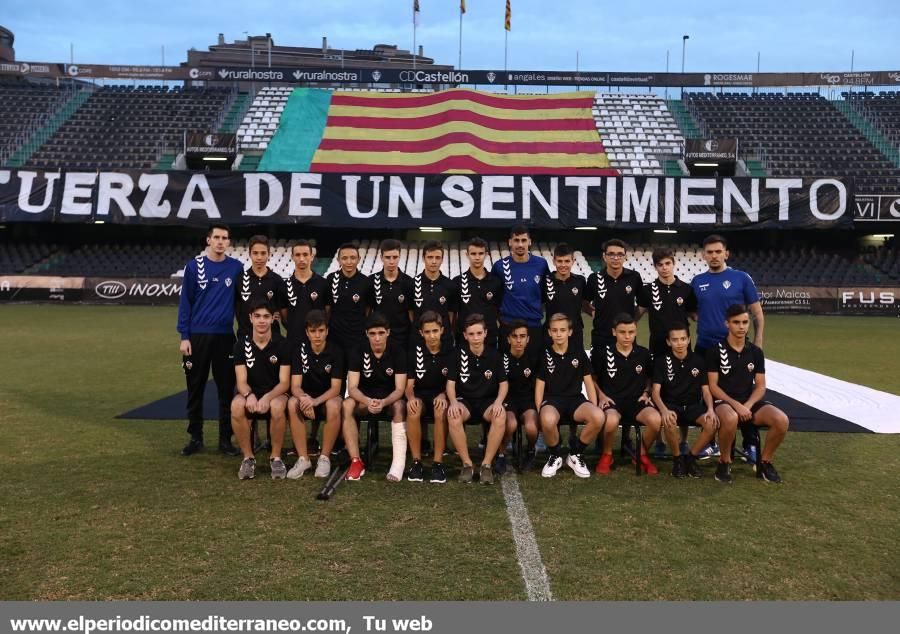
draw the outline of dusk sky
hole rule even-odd
[[[855,51],[855,70],[900,70],[900,10],[895,2],[884,0],[835,1],[755,0],[749,3],[643,1],[639,2],[605,2],[585,0],[512,0],[512,30],[509,35],[509,69],[574,70],[578,54],[580,70],[663,71],[669,50],[671,71],[681,70],[682,34],[688,34],[686,62],[687,71],[755,71],[759,50],[762,71],[849,71],[851,51]],[[27,2],[6,1],[0,23],[14,32],[18,60],[64,62],[69,60],[70,43],[74,43],[75,63],[159,64],[163,45],[167,64],[183,62],[188,48],[206,49],[223,32],[227,41],[270,32],[276,45],[319,46],[324,35],[334,48],[370,48],[379,42],[413,48],[412,0],[214,0],[190,0],[179,2],[89,0],[31,0]],[[467,12],[463,19],[463,67],[469,69],[503,68],[505,0],[467,0]],[[459,0],[420,0],[421,20],[416,39],[438,63],[457,65],[459,30]]]

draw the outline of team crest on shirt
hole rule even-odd
[[[628,294],[632,293],[633,288],[629,285],[626,285],[625,290]]]
[[[691,373],[692,376],[696,378],[698,375],[699,377],[700,372],[698,368],[692,368]]]
[[[577,296],[579,291],[577,287],[573,287],[571,290],[572,294]]]
[[[271,300],[274,295],[274,292],[271,290],[269,290],[266,294],[267,299],[270,300]]]
[[[226,287],[230,287],[232,283],[232,279],[229,277],[225,279],[225,281]],[[218,280],[214,278],[214,282],[218,281]]]
[[[441,373],[444,377],[448,376],[448,374],[449,372],[447,367],[445,367],[441,369]]]
[[[312,301],[315,301],[318,297],[318,293],[314,291],[309,295],[309,296]]]
[[[577,358],[573,358],[571,362],[571,364],[574,368],[578,368],[579,366],[579,361]]]
[[[751,362],[750,364],[749,362],[747,366],[748,372],[753,372],[755,367],[755,365]]]
[[[534,275],[534,280],[535,284],[538,284],[540,281],[540,275]]]
[[[635,371],[638,375],[639,374],[643,371],[643,367],[642,365],[639,365],[635,366]]]
[[[490,369],[488,369],[484,371],[484,376],[486,380],[491,380],[493,373]]]
[[[391,376],[393,376],[394,372],[393,368],[389,367],[385,369],[385,374],[390,377]]]
[[[403,294],[399,294],[397,297],[397,299],[399,303],[403,303],[405,300],[405,295]]]
[[[680,306],[684,303],[684,299],[681,297],[677,297],[675,301],[676,301],[676,304]]]
[[[357,304],[360,299],[360,295],[359,294],[355,294],[351,297],[355,304],[356,302]]]
[[[330,374],[332,370],[332,364],[327,364],[324,366],[324,370],[326,374]]]
[[[731,287],[731,282],[728,280],[724,280],[722,284],[723,288],[728,289]]]
[[[489,301],[493,299],[494,295],[492,292],[488,291],[485,295],[485,298]]]
[[[189,371],[191,370],[193,366],[192,361],[188,360],[184,362],[184,368]]]
[[[278,357],[275,355],[271,355],[269,358],[270,363],[273,365],[277,364],[278,362]]]
[[[523,375],[527,378],[529,378],[531,376],[532,372],[530,368],[525,368],[523,371]]]
[[[447,302],[446,297],[442,296],[439,298],[439,302],[442,306],[443,305]]]

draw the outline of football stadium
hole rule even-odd
[[[0,447],[0,600],[9,601],[895,601],[899,599],[900,347],[900,72],[896,57],[871,70],[707,72],[715,60],[683,61],[689,35],[677,36],[682,71],[649,72],[476,68],[426,57],[422,48],[356,41],[356,50],[250,32],[208,44],[199,36],[184,60],[134,66],[111,50],[103,65],[17,58],[15,24],[0,27],[0,325],[5,333],[0,374],[3,440]],[[681,362],[699,410],[669,411],[665,383],[674,381]],[[499,38],[513,35],[512,4],[500,2]],[[463,26],[473,8],[453,3],[462,59]],[[625,406],[616,380],[639,381],[633,404]],[[729,391],[739,372],[751,382],[744,397]],[[318,397],[311,396],[316,364],[326,364]],[[674,341],[683,329],[691,340],[684,358]],[[416,30],[425,2],[409,2]],[[207,326],[215,311],[228,334]]]

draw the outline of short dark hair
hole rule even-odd
[[[291,254],[295,248],[302,247],[306,247],[310,249],[311,253],[314,252],[314,248],[310,240],[304,239],[296,239],[292,245]]]
[[[666,259],[670,259],[675,260],[674,255],[674,250],[668,247],[658,247],[653,250],[652,255],[652,260],[654,265],[658,265],[662,260]]]
[[[439,251],[443,254],[444,247],[442,243],[436,240],[432,240],[426,242],[423,246],[421,252],[423,256],[428,253],[434,251]]]
[[[730,320],[732,318],[739,315],[747,313],[749,314],[749,310],[747,306],[743,304],[732,304],[726,309],[725,316],[726,320]]]
[[[636,320],[633,315],[623,312],[616,315],[613,320],[613,329],[620,325],[627,325],[636,324]]]
[[[522,235],[524,234],[530,237],[530,230],[526,225],[522,224],[516,224],[511,227],[509,237],[513,237],[517,235]]]
[[[274,315],[274,310],[272,306],[268,300],[260,298],[261,299],[256,299],[250,302],[248,306],[248,314],[252,314],[258,310],[264,309],[271,314]]]
[[[381,312],[374,312],[367,317],[365,324],[365,330],[368,331],[375,328],[384,328],[390,331],[390,322]]]
[[[231,234],[230,226],[220,223],[214,223],[209,226],[207,233],[207,237],[211,237],[214,230],[216,229],[223,230],[228,233],[229,239]]]
[[[345,242],[340,245],[337,250],[338,255],[343,249],[350,249],[358,252],[358,247],[356,243],[350,242]]]
[[[548,331],[549,329],[549,325],[553,322],[558,321],[565,320],[570,328],[572,327],[572,321],[570,317],[563,313],[558,312],[551,315],[547,320]]]
[[[671,325],[667,330],[667,338],[670,337],[672,332],[684,330],[690,338],[690,329],[687,323],[681,322],[683,323]]]
[[[466,318],[464,324],[464,331],[470,327],[474,325],[481,324],[486,330],[487,328],[486,321],[483,315],[479,313],[473,313]]]
[[[380,247],[380,253],[383,254],[389,251],[399,251],[402,249],[402,245],[400,241],[395,239],[386,239],[381,242]]]
[[[554,258],[567,256],[574,255],[574,249],[567,243],[558,243],[553,252],[553,256]]]
[[[429,310],[423,312],[417,321],[417,326],[420,331],[426,323],[436,322],[440,327],[443,327],[443,323],[441,315],[435,311]]]
[[[248,251],[252,249],[256,244],[262,244],[269,252],[269,241],[268,237],[264,235],[259,234],[251,237],[248,242]]]
[[[477,247],[485,249],[487,252],[488,246],[487,241],[480,237],[472,237],[468,242],[466,250],[470,247]]]
[[[525,320],[517,318],[518,319],[513,319],[506,324],[508,330],[508,334],[510,334],[514,331],[518,329],[523,327],[527,329],[528,327],[527,323]]]
[[[715,243],[721,243],[726,250],[728,247],[726,239],[722,236],[718,234],[714,234],[707,236],[703,241],[701,246],[705,248],[707,245]]]
[[[604,242],[602,246],[602,250],[604,254],[605,254],[609,247],[613,246],[622,248],[627,251],[628,248],[625,242],[620,239],[614,238]]]
[[[305,328],[307,329],[316,328],[324,325],[324,326],[328,327],[328,318],[324,310],[318,309],[313,309],[307,313],[305,321]]]

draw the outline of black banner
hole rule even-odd
[[[101,78],[148,80],[258,81],[284,83],[318,84],[390,84],[425,85],[553,85],[597,87],[635,86],[662,87],[768,87],[833,86],[900,86],[900,71],[857,71],[853,72],[777,73],[730,72],[714,73],[670,73],[601,71],[481,70],[460,70],[444,68],[343,68],[335,66],[311,67],[277,67],[245,66],[211,67],[74,64],[20,61],[16,62],[0,62],[0,74],[52,78],[70,77],[84,79]]]
[[[866,194],[854,196],[854,220],[861,222],[900,222],[900,193],[889,194],[871,195]]]
[[[316,226],[379,229],[403,229],[423,226],[506,228],[519,221],[540,228],[606,227],[631,229],[678,228],[689,230],[759,228],[851,228],[853,194],[851,184],[840,178],[691,178],[657,177],[415,175],[221,172],[60,171],[0,170],[0,222],[106,222],[128,224],[207,226],[214,219],[236,225],[263,224],[302,224]]]
[[[737,162],[738,146],[738,139],[734,138],[720,138],[716,139],[685,139],[685,162],[691,162],[716,161],[732,162]]]
[[[235,155],[237,152],[237,144],[236,135],[232,133],[216,133],[199,131],[186,134],[186,154],[201,155]]]

